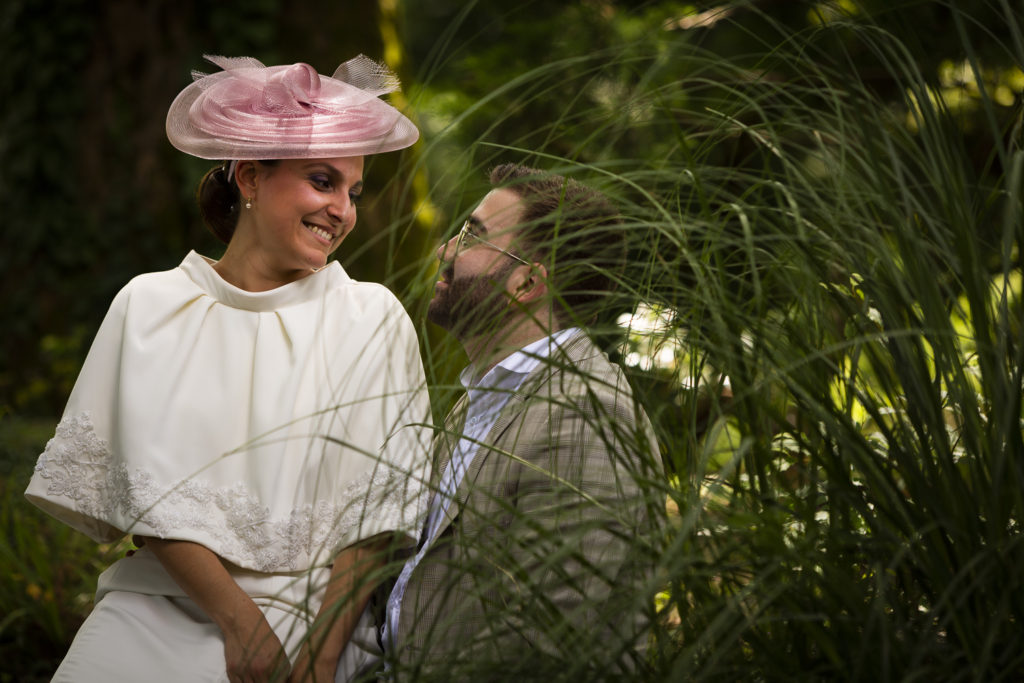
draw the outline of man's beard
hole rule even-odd
[[[509,310],[504,294],[503,283],[517,264],[513,263],[490,275],[454,278],[453,269],[449,266],[445,272],[447,286],[436,293],[428,306],[427,319],[461,338],[478,336],[487,331],[496,331],[504,323]]]

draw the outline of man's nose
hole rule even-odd
[[[458,238],[457,234],[448,240],[440,244],[436,251],[436,255],[439,260],[443,262],[448,262],[454,260],[456,254]]]

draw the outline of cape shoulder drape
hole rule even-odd
[[[198,542],[239,567],[262,572],[293,572],[328,563],[341,547],[392,530],[414,539],[422,522],[422,487],[427,461],[429,406],[415,332],[401,305],[384,286],[353,281],[336,262],[301,280],[267,292],[250,293],[224,282],[204,258],[193,252],[174,270],[137,276],[116,296],[92,346],[55,435],[41,455],[26,494],[34,504],[102,543],[130,533]]]

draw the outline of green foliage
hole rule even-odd
[[[98,546],[90,539],[27,505],[23,496],[32,470],[29,466],[53,432],[54,423],[47,421],[36,422],[7,418],[0,420],[0,528],[4,540],[0,545],[0,614],[0,657],[5,662],[0,681],[48,681],[65,653],[76,630],[90,610],[98,574],[126,548],[122,546]]]
[[[1022,462],[1021,290],[1020,166],[1024,159],[1001,125],[963,124],[963,111],[932,95],[904,45],[866,23],[826,26],[768,52],[758,78],[749,84],[717,78],[720,105],[693,117],[710,150],[693,165],[677,163],[681,206],[660,200],[646,212],[664,241],[686,234],[679,261],[688,277],[674,277],[653,255],[646,263],[658,274],[635,292],[661,313],[660,332],[643,323],[631,349],[678,347],[685,362],[675,368],[679,387],[717,403],[718,418],[701,444],[667,441],[668,448],[692,455],[671,460],[689,481],[673,499],[682,512],[679,531],[707,565],[688,566],[672,553],[663,558],[676,582],[664,604],[679,615],[679,626],[662,636],[668,645],[658,671],[696,678],[1013,679],[1022,672],[1019,585]],[[845,50],[870,50],[889,71],[885,76],[911,97],[889,103],[842,57]],[[738,135],[754,142],[741,158],[719,167],[718,155]],[[680,398],[683,419],[698,427],[699,401]],[[983,96],[979,109],[1007,115]],[[972,143],[984,129],[988,150]]]
[[[164,131],[166,111],[174,97],[190,80],[190,70],[211,71],[203,54],[250,55],[270,64],[305,60],[327,74],[358,52],[383,57],[377,3],[350,3],[325,6],[269,0],[235,3],[125,1],[110,3],[58,0],[44,4],[27,0],[12,0],[0,6],[0,110],[0,202],[5,216],[0,264],[4,333],[0,339],[0,412],[57,418],[67,394],[61,377],[51,377],[41,338],[84,339],[74,356],[79,364],[114,294],[135,275],[175,267],[191,249],[217,258],[223,247],[200,222],[194,196],[199,179],[212,163],[183,155],[168,144]],[[400,270],[406,262],[390,238],[399,231],[382,229],[404,213],[409,202],[397,178],[401,155],[382,155],[367,171],[367,190],[358,235],[376,236],[371,247],[358,250],[359,261],[345,264],[357,278],[383,280],[383,269]],[[419,258],[422,244],[414,239],[404,241],[411,259]]]
[[[628,328],[609,330],[659,433],[665,476],[644,480],[653,507],[665,502],[673,522],[658,539],[637,539],[637,553],[658,562],[658,582],[638,589],[638,601],[656,595],[660,619],[651,632],[647,680],[1015,680],[1024,672],[1021,521],[1024,516],[1021,260],[1024,166],[1020,137],[1024,19],[1008,0],[957,2],[635,3],[611,2],[501,4],[404,3],[407,51],[418,82],[407,90],[425,135],[416,171],[430,179],[414,212],[437,217],[439,236],[447,236],[484,192],[484,170],[501,160],[521,161],[572,175],[604,190],[624,207],[635,263],[609,307]],[[85,135],[75,124],[82,111],[82,85],[45,99],[22,98],[5,113],[4,158],[11,160],[0,185],[13,224],[40,226],[6,252],[3,273],[16,312],[3,388],[32,387],[19,363],[51,382],[16,405],[55,405],[83,324],[94,324],[123,276],[180,260],[180,247],[203,242],[185,215],[199,165],[147,145],[113,144],[118,160],[139,159],[120,180],[87,192],[61,175],[63,156]],[[41,436],[3,473],[0,518],[11,541],[4,547],[0,642],[7,652],[39,641],[59,657],[99,561],[85,541],[26,512],[19,495]],[[39,84],[68,84],[92,62],[82,46],[98,20],[74,3],[46,37],[27,3],[11,3],[2,29],[46,55],[71,42],[66,60],[47,59]],[[412,232],[403,207],[349,257],[402,283],[416,319],[430,288],[430,263],[394,257]],[[616,646],[602,641],[553,658],[526,658],[508,677],[566,679]],[[424,334],[438,409],[447,406],[460,357],[451,341]],[[165,239],[139,242],[108,263],[95,251],[157,226]],[[200,50],[180,45],[162,101],[167,101]],[[270,4],[263,25],[234,52],[271,48]],[[2,92],[12,92],[27,64],[11,61]],[[24,442],[17,423],[6,421],[0,444]],[[122,132],[139,120],[128,108],[109,125]],[[397,175],[392,187],[404,208],[413,192]],[[41,199],[40,188],[53,188],[76,208]],[[31,205],[9,202],[13,188],[27,188]],[[81,226],[97,239],[83,245],[70,233]],[[113,198],[104,212],[90,208],[96,196]],[[138,176],[146,191],[119,192]],[[36,360],[43,343],[52,372]],[[52,131],[51,147],[29,145]],[[141,209],[153,197],[161,211]]]
[[[1013,679],[1022,672],[1019,587],[1022,437],[1020,243],[1019,110],[1020,18],[1004,3],[910,4],[898,9],[863,3],[790,4],[765,15],[749,2],[666,20],[673,7],[659,4],[632,12],[613,2],[548,8],[556,18],[535,27],[528,41],[516,14],[479,2],[463,24],[450,25],[421,62],[441,73],[422,92],[437,203],[457,219],[482,191],[472,180],[499,159],[519,159],[593,182],[627,206],[637,263],[621,299],[607,304],[625,312],[642,300],[621,353],[644,393],[675,485],[648,484],[652,496],[666,495],[679,520],[660,551],[660,571],[670,584],[658,600],[665,618],[655,641],[650,679]],[[514,44],[533,45],[537,58],[513,58]],[[923,51],[939,36],[953,36],[938,53]]]

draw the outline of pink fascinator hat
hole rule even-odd
[[[166,119],[166,131],[171,144],[183,152],[205,159],[226,160],[250,160],[360,156],[397,150],[412,145],[420,136],[415,124],[379,97],[399,89],[399,79],[386,67],[360,55],[340,65],[331,78],[319,74],[306,63],[267,67],[254,58],[204,57],[224,70],[213,74],[193,73],[194,82],[185,88],[172,103]]]

